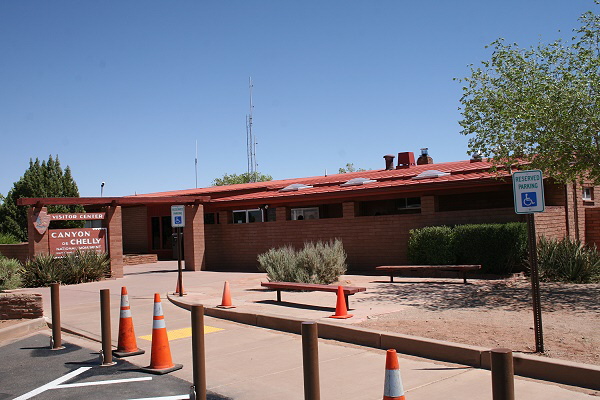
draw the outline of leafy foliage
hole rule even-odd
[[[303,250],[296,251],[289,245],[277,249],[273,248],[258,256],[259,270],[266,271],[270,281],[297,282],[310,283],[329,284],[338,280],[340,275],[344,274],[347,268],[346,259],[346,254],[341,241],[337,239],[329,242],[305,243]]]
[[[220,186],[238,184],[248,183],[253,182],[261,182],[270,181],[273,179],[272,176],[258,172],[252,174],[247,172],[240,174],[230,174],[226,173],[222,178],[215,178],[212,183],[213,186]]]
[[[526,224],[516,222],[504,224],[479,224],[459,225],[454,228],[454,248],[458,264],[482,264],[482,273],[508,274],[522,267],[527,254],[527,229]]]
[[[600,254],[595,246],[586,246],[580,241],[567,238],[560,240],[551,240],[543,237],[538,241],[537,248],[539,273],[541,279],[549,281],[558,281],[578,283],[583,283],[596,282],[600,281]]]
[[[18,260],[14,259],[10,259],[0,255],[0,290],[8,290],[17,288],[21,287],[21,277],[22,267]]]
[[[348,173],[365,171],[365,169],[361,168],[356,168],[353,163],[347,163],[345,167],[339,168],[339,169],[338,173],[342,174],[343,173]]]
[[[410,263],[422,265],[447,265],[455,263],[456,257],[453,246],[453,241],[454,233],[451,227],[445,226],[433,226],[410,230],[409,234],[408,249],[408,258]]]
[[[79,191],[68,166],[63,172],[58,156],[54,160],[51,155],[48,161],[30,160],[30,165],[20,180],[14,183],[13,187],[7,195],[4,202],[0,207],[0,232],[11,234],[21,241],[27,241],[27,208],[15,205],[18,199],[24,197],[79,197]],[[84,212],[83,206],[48,206],[48,212],[55,213]],[[82,221],[56,221],[52,223],[54,228],[75,228],[84,226]]]
[[[521,267],[527,254],[527,234],[526,223],[508,223],[506,224],[482,224],[460,225],[454,227],[442,226],[427,227],[419,229],[411,230],[408,245],[408,254],[409,262],[420,265],[476,264],[482,265],[482,273],[507,274]]]
[[[110,275],[110,260],[106,253],[97,253],[93,251],[78,251],[61,258],[55,258],[49,254],[41,254],[32,259],[28,260],[23,269],[23,284],[27,287],[34,287],[47,286],[52,283],[70,284],[74,284],[99,280]]]
[[[0,244],[16,244],[21,243],[21,241],[13,235],[8,233],[1,233],[0,231]]]
[[[492,43],[493,53],[491,59],[478,67],[471,66],[471,76],[459,81],[463,82],[461,134],[474,136],[469,139],[469,151],[508,166],[520,160],[529,161],[532,167],[542,169],[548,177],[552,177],[561,182],[589,179],[600,184],[600,16],[588,11],[579,18],[581,25],[570,42],[556,41],[550,44],[539,44],[535,47],[523,49],[516,44],[506,44],[502,38]]]

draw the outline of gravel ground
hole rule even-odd
[[[521,275],[507,279],[486,281],[482,280],[472,281],[468,284],[442,282],[412,282],[406,279],[390,285],[380,293],[381,301],[394,301],[405,306],[402,311],[374,315],[356,325],[369,328],[486,347],[507,347],[516,352],[531,353],[535,352],[535,340],[529,280]],[[546,356],[589,364],[600,365],[600,284],[570,284],[541,282],[541,294],[543,337]]]

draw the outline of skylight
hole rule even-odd
[[[438,170],[427,170],[412,178],[413,179],[415,180],[422,179],[436,178],[450,175],[450,173],[444,172],[442,172]]]
[[[280,190],[280,192],[284,192],[295,191],[312,188],[314,186],[312,186],[299,183],[297,184],[291,184]]]
[[[357,186],[364,185],[364,184],[376,182],[376,180],[371,180],[366,178],[362,178],[360,177],[358,178],[354,178],[340,185],[340,186],[344,187],[349,186]]]

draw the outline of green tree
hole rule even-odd
[[[51,155],[47,161],[30,160],[30,165],[24,174],[8,193],[0,207],[0,232],[12,235],[22,241],[27,241],[27,207],[15,205],[18,199],[24,197],[42,198],[49,197],[79,197],[78,187],[72,177],[70,168],[67,166],[63,172],[57,155],[55,160]],[[58,206],[48,206],[48,212],[54,213],[85,212],[82,206]],[[80,221],[56,221],[51,224],[55,228],[67,228],[80,227],[84,224]]]
[[[339,168],[339,172],[337,172],[341,174],[346,173],[359,172],[364,171],[366,170],[362,168],[358,168],[358,169],[354,167],[353,163],[347,163],[345,167]]]
[[[212,186],[222,186],[227,185],[240,184],[252,182],[261,182],[270,181],[273,179],[271,175],[264,174],[257,172],[253,174],[247,172],[240,174],[231,174],[225,173],[222,178],[215,178],[212,183]]]
[[[502,38],[492,43],[493,53],[490,60],[477,67],[471,65],[471,76],[460,80],[463,83],[461,134],[472,135],[469,141],[469,150],[503,165],[508,166],[520,160],[530,162],[532,168],[540,168],[545,174],[562,182],[579,181],[586,178],[600,184],[600,17],[589,10],[579,18],[581,26],[574,30],[575,36],[569,41],[558,40],[550,44],[543,44],[523,49],[516,44],[506,44]]]

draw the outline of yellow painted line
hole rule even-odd
[[[185,338],[192,336],[192,328],[184,328],[182,329],[167,331],[168,340],[173,340]],[[216,332],[223,330],[222,328],[218,328],[204,325],[204,333],[206,334]],[[152,335],[147,335],[143,336],[139,336],[140,339],[151,341],[152,339]]]

